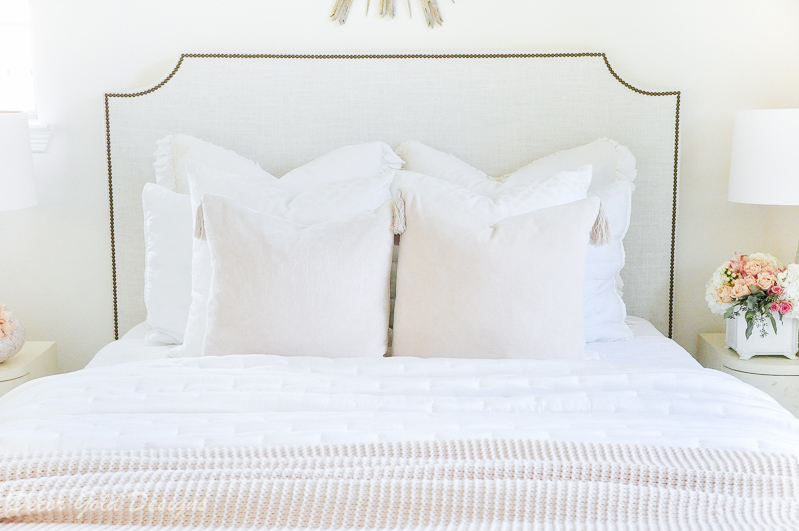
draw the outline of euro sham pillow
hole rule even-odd
[[[184,134],[173,134],[156,141],[155,161],[154,163],[156,183],[168,189],[181,194],[189,194],[189,188],[185,165],[187,160],[195,161],[216,168],[269,181],[275,181],[277,178],[261,168],[259,164],[233,151],[206,141]]]
[[[578,360],[584,347],[581,301],[589,236],[598,220],[600,201],[595,197],[508,217],[500,209],[476,211],[465,207],[460,201],[434,199],[412,189],[400,189],[405,206],[405,228],[400,245],[393,336],[393,356],[507,359],[514,358]]]
[[[390,187],[393,177],[393,172],[352,179],[348,179],[310,187],[305,191],[298,193],[285,187],[288,181],[267,182],[253,177],[222,172],[190,161],[187,165],[193,211],[198,214],[195,224],[195,232],[201,231],[203,214],[200,208],[202,196],[207,193],[221,195],[239,202],[243,206],[286,219],[302,225],[311,225],[325,221],[343,218],[365,211],[372,211],[391,198]],[[172,349],[170,357],[200,356],[206,331],[206,318],[212,271],[211,257],[206,240],[194,237],[192,255],[192,275],[191,304],[183,344]]]
[[[393,203],[388,201],[374,211],[363,211],[350,216],[307,225],[245,207],[230,199],[206,193],[202,201],[205,233],[213,267],[207,315],[207,328],[202,347],[203,356],[258,353],[288,356],[353,357],[380,357],[386,353],[388,333],[388,291],[393,241]]]
[[[168,135],[157,142],[154,164],[157,184],[182,194],[190,194],[186,164],[190,160],[215,169],[266,181],[276,181],[276,177],[261,168],[259,164],[230,150],[185,134]],[[340,180],[373,175],[393,169],[401,169],[403,162],[386,143],[372,142],[363,144],[344,146],[321,156],[285,174],[282,178],[287,180],[286,186],[297,193],[312,186]]]
[[[143,189],[142,196],[144,215],[145,251],[145,278],[144,299],[147,312],[147,323],[150,328],[145,337],[146,343],[154,345],[182,344],[191,301],[191,276],[193,220],[190,198],[153,183],[146,183]]]
[[[611,236],[610,245],[589,248],[586,264],[586,276],[583,300],[585,323],[585,338],[587,342],[624,340],[634,336],[625,321],[627,315],[622,296],[623,285],[620,273],[624,265],[623,239],[629,229],[632,196],[636,174],[635,159],[630,150],[610,139],[600,139],[591,143],[542,158],[498,179],[493,178],[452,155],[436,150],[417,141],[404,142],[395,150],[406,162],[405,169],[438,177],[493,198],[502,187],[549,178],[553,174],[589,165],[594,169],[587,196],[600,198],[609,221]]]

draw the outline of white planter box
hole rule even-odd
[[[754,356],[759,355],[784,356],[791,359],[798,359],[796,354],[799,349],[799,320],[786,318],[781,322],[776,316],[777,331],[776,335],[769,321],[767,324],[767,336],[760,337],[760,328],[756,325],[748,341],[745,334],[747,324],[745,319],[741,314],[731,319],[726,319],[726,345],[736,351],[741,359],[749,359]]]

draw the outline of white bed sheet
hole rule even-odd
[[[600,360],[629,363],[658,364],[671,367],[675,366],[700,367],[690,354],[674,342],[666,338],[649,322],[637,317],[628,317],[627,322],[634,334],[634,338],[627,341],[588,343],[585,348],[582,360]],[[97,368],[131,362],[166,359],[172,346],[158,346],[148,345],[144,339],[148,329],[146,323],[141,323],[132,329],[117,341],[110,343],[101,349],[88,364],[86,368]]]
[[[97,368],[131,362],[155,360],[167,358],[170,351],[175,345],[158,346],[146,344],[145,335],[151,328],[144,322],[135,326],[119,339],[108,344],[99,350],[85,368]]]

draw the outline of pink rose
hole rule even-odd
[[[734,299],[741,299],[749,295],[750,295],[750,291],[749,286],[742,281],[739,283],[740,279],[735,281],[735,283],[731,290],[731,294]]]
[[[743,279],[742,279],[744,283],[747,287],[751,287],[753,285],[757,285],[757,278],[754,276],[749,275],[751,276],[747,276]]]
[[[743,267],[743,271],[749,275],[757,275],[762,269],[761,263],[757,260],[753,260],[746,263]]]
[[[5,310],[4,305],[0,304],[0,339],[6,339],[11,336],[14,329],[14,325],[11,321],[11,315],[9,311]]]
[[[771,294],[776,295],[780,295],[785,291],[782,287],[778,285],[774,285],[769,291]]]
[[[784,301],[780,302],[780,308],[779,310],[782,315],[788,314],[793,308],[793,306],[791,302],[787,301]]]
[[[720,302],[725,303],[731,303],[732,301],[731,287],[727,285],[723,285],[718,289],[717,293],[717,297]]]
[[[765,272],[758,275],[757,280],[757,286],[763,290],[768,290],[776,284],[776,278],[772,273]]]
[[[770,309],[771,312],[778,313],[780,312],[780,303],[775,302],[771,304]]]
[[[9,321],[0,319],[0,339],[6,339],[11,336],[14,329],[14,324]]]

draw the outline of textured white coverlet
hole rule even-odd
[[[123,449],[284,445],[496,438],[553,440],[752,450],[799,453],[799,421],[764,393],[725,374],[706,369],[592,361],[475,360],[399,358],[364,359],[290,358],[260,355],[223,357],[168,359],[97,368],[35,380],[0,398],[0,451],[76,450],[88,448]]]
[[[725,450],[513,440],[457,440],[270,448],[239,448],[25,453],[0,456],[0,522],[178,525],[200,527],[306,529],[677,529],[761,530],[794,529],[799,517],[799,456]]]

